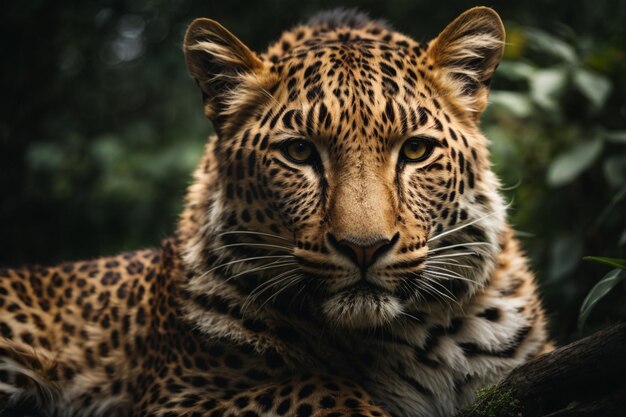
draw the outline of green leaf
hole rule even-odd
[[[490,95],[489,101],[495,106],[501,107],[516,117],[521,118],[529,116],[532,112],[532,104],[527,95],[520,93],[505,91],[493,91]]]
[[[604,276],[591,290],[583,302],[579,315],[578,327],[581,331],[588,317],[596,304],[614,288],[618,284],[626,277],[626,275],[621,269],[614,269]]]
[[[626,245],[626,228],[622,233],[622,234],[619,240],[619,245],[622,246]]]
[[[612,88],[611,82],[605,77],[590,71],[580,68],[579,68],[574,72],[573,81],[580,92],[587,97],[596,111],[601,109],[604,105]]]
[[[610,202],[606,205],[600,214],[595,219],[593,228],[599,229],[604,222],[608,217],[620,201],[626,197],[626,186],[625,186],[620,190],[613,194]]]
[[[557,100],[563,91],[566,84],[567,76],[566,68],[558,67],[536,71],[535,75],[530,80],[530,94],[533,100],[540,106],[547,110],[556,111],[560,108]]]
[[[526,28],[525,31],[528,46],[532,48],[546,53],[568,63],[576,63],[578,59],[575,49],[570,45],[562,40],[544,31],[534,28]]]
[[[584,141],[580,143],[571,149],[560,155],[553,161],[548,170],[547,181],[549,185],[555,187],[567,184],[572,181],[592,165],[600,154],[603,148],[603,141],[597,138],[592,140]]]
[[[612,187],[617,188],[626,185],[626,155],[619,155],[617,156],[613,156],[606,159],[603,164],[603,170],[605,177],[607,181]]]
[[[621,144],[626,144],[626,131],[608,131],[603,133],[604,138],[611,142]]]
[[[587,256],[583,258],[584,260],[606,264],[613,267],[621,269],[626,269],[626,259],[603,257]]]
[[[513,81],[522,81],[531,79],[537,71],[535,67],[525,62],[506,60],[502,60],[498,67],[497,74],[506,78]]]

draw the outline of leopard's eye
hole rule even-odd
[[[410,138],[403,143],[401,150],[401,158],[406,162],[419,162],[423,161],[429,157],[433,150],[433,146],[431,142],[420,138]]]
[[[288,142],[283,148],[283,152],[287,158],[296,163],[300,164],[304,164],[310,162],[314,153],[313,146],[310,142],[303,140],[296,139]]]

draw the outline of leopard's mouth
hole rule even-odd
[[[332,295],[322,302],[321,309],[326,319],[337,324],[342,327],[357,328],[370,328],[379,327],[390,322],[401,314],[402,308],[400,301],[390,290],[365,280],[362,280]]]
[[[341,292],[347,292],[353,294],[359,294],[363,296],[392,295],[391,291],[383,286],[369,280],[362,279],[357,282],[341,290]]]

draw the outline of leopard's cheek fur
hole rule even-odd
[[[215,159],[218,165],[218,173],[219,179],[216,185],[224,190],[222,196],[223,204],[216,209],[224,219],[224,229],[235,229],[265,233],[279,237],[289,238],[291,234],[287,228],[289,225],[281,214],[281,210],[274,202],[278,200],[283,196],[275,195],[271,183],[282,181],[269,150],[270,135],[251,126],[235,137],[224,140],[218,139],[221,143],[215,149]],[[231,240],[241,240],[241,236],[230,237],[220,236],[227,243]],[[254,236],[243,236],[245,242],[247,237],[254,240]]]

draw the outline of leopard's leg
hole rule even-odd
[[[289,378],[275,383],[268,383],[254,388],[241,390],[236,393],[219,392],[210,383],[205,387],[179,384],[179,380],[174,384],[176,393],[168,391],[167,383],[159,382],[148,390],[147,397],[152,397],[147,401],[143,401],[135,411],[136,415],[167,417],[179,416],[216,417],[240,416],[251,417],[268,417],[283,416],[306,417],[334,417],[359,415],[364,416],[382,417],[389,415],[375,404],[366,392],[355,383],[344,379],[335,379],[328,377],[306,375]],[[149,394],[159,392],[158,396]]]

